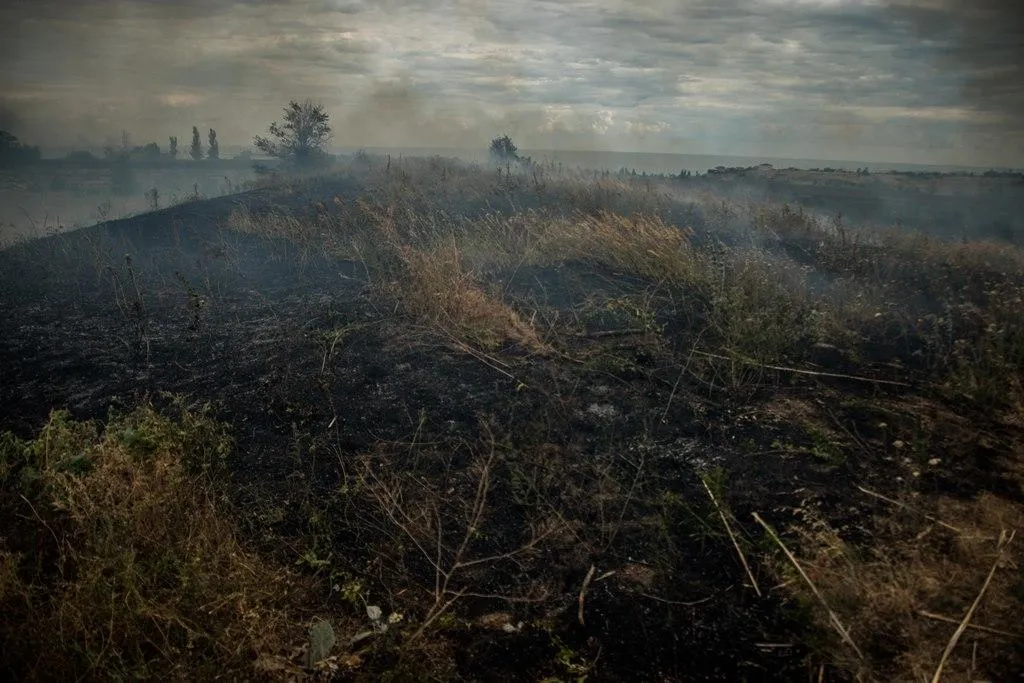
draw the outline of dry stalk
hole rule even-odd
[[[1023,639],[1024,635],[972,623],[968,623],[968,628],[976,631],[1013,639]],[[960,620],[944,615],[923,610],[918,610],[917,614],[926,618],[953,624],[959,624]]]
[[[638,595],[666,604],[691,607],[707,603],[715,598],[716,594],[700,599],[693,601],[681,601],[671,600],[643,592],[637,592]]]
[[[585,577],[579,593],[578,602],[578,620],[581,626],[585,626],[584,615],[584,608],[586,592],[593,578],[597,568],[592,564],[590,567],[588,572]]]
[[[811,376],[850,380],[885,385],[908,387],[913,386],[909,383],[904,382],[837,373],[824,372],[760,363],[751,359],[732,357],[695,350],[694,353],[707,357],[741,363],[765,369]]]
[[[661,422],[665,423],[671,406],[680,384],[685,374],[687,373],[695,351],[695,345],[690,350],[685,363],[681,369],[673,386],[671,391],[661,418]],[[696,343],[699,343],[706,330],[701,330],[697,337]]]
[[[902,509],[920,515],[929,520],[947,529],[959,534],[965,534],[964,530],[942,521],[930,515],[905,504],[899,501],[868,489],[858,485],[857,488],[862,492],[868,495],[889,503]]]
[[[715,507],[743,567],[758,597],[762,597],[762,593],[743,552],[725,514],[720,505],[716,497],[702,476],[701,482]]]
[[[819,590],[804,570],[796,558],[785,545],[774,530],[762,519],[758,513],[754,512],[753,517],[766,531],[772,539],[782,550],[790,562],[798,572],[816,597],[824,607],[829,616],[830,620],[842,638],[856,654],[859,660],[863,661],[864,657],[861,651],[851,637],[848,631]]]
[[[975,599],[947,644],[930,683],[938,683],[941,679],[944,668],[952,652],[956,647],[961,637],[968,627],[973,616],[989,586],[1002,559],[1005,548],[1011,543],[1015,536],[1015,531],[1007,535],[1006,530],[1002,529],[997,544],[996,557],[982,586]]]
[[[636,467],[636,471],[625,499],[620,510],[617,522],[608,539],[603,546],[602,551],[610,549],[622,526],[626,512],[636,490],[638,482],[643,472],[645,464],[645,456],[641,454],[640,460]]]

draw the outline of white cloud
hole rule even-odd
[[[614,125],[615,117],[614,111],[606,110],[600,110],[592,123],[592,127],[598,134],[604,134]]]

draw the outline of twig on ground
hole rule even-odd
[[[805,375],[857,381],[895,386],[910,387],[911,383],[836,373],[832,373],[765,364],[749,359],[724,356],[707,352],[694,350],[694,353],[721,360],[738,361],[754,366],[766,369]]]
[[[1019,634],[1010,632],[981,625],[970,623],[968,628],[981,632],[1015,639],[1024,638],[1024,634]],[[926,618],[953,624],[959,624],[960,620],[944,615],[918,609],[917,614]]]
[[[489,501],[493,465],[497,457],[496,439],[485,425],[489,438],[488,455],[479,461],[480,469],[476,490],[458,545],[450,549],[445,543],[444,521],[438,503],[428,504],[416,514],[409,514],[400,485],[384,481],[371,467],[364,474],[379,507],[385,516],[413,545],[434,570],[434,586],[425,590],[433,596],[433,604],[428,608],[421,624],[404,643],[408,646],[418,640],[437,619],[463,597],[470,596],[499,599],[514,603],[540,602],[547,598],[547,591],[523,595],[485,593],[473,590],[473,586],[456,587],[452,583],[469,568],[512,560],[534,548],[556,529],[534,529],[530,538],[521,545],[509,551],[476,558],[469,557],[472,543],[482,529]],[[431,529],[423,529],[419,519],[420,515],[428,515]]]
[[[576,336],[580,338],[589,338],[596,339],[619,336],[630,336],[643,334],[647,331],[643,328],[628,328],[624,329],[603,330],[577,334]]]
[[[606,551],[610,549],[622,526],[627,509],[631,502],[639,480],[644,468],[645,462],[645,458],[642,454],[639,463],[636,467],[636,472],[627,494],[625,501],[623,503],[617,522],[608,539],[601,550]]]
[[[452,335],[446,333],[447,336],[462,350],[475,358],[492,369],[524,386],[514,375],[498,366],[510,367],[507,364],[488,354],[476,350]]]
[[[687,372],[695,350],[692,346],[690,352],[687,356],[686,362],[681,369],[679,374],[672,387],[671,391],[661,418],[661,422],[665,423],[672,403],[676,394],[683,377]],[[704,329],[698,334],[697,342],[698,344],[704,333]]]
[[[638,592],[637,594],[650,599],[667,604],[692,607],[709,602],[715,598],[717,594],[693,601],[679,601],[671,600],[643,592]]]

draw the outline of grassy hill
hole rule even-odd
[[[832,680],[1010,679],[1024,671],[1022,545],[1012,537],[1024,522],[1024,251],[1010,245],[822,222],[795,205],[742,201],[675,180],[482,167],[437,158],[394,160],[360,155],[317,177],[268,179],[259,188],[22,243],[0,254],[0,493],[0,667],[16,679],[149,677],[380,680]]]

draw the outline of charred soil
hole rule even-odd
[[[499,253],[465,238],[452,253],[445,240],[463,235],[436,217],[411,222],[388,198],[395,181],[370,189],[346,176],[186,205],[18,245],[0,253],[0,426],[22,439],[33,439],[56,407],[78,420],[102,420],[145,404],[168,410],[178,400],[209,404],[235,443],[217,489],[244,545],[269,561],[293,567],[321,587],[304,614],[332,621],[338,640],[329,654],[311,662],[312,640],[285,656],[301,673],[342,679],[413,678],[476,680],[757,680],[901,678],[933,669],[992,565],[997,567],[990,609],[975,619],[990,629],[967,629],[953,659],[996,681],[1024,672],[1024,651],[1011,620],[1021,595],[1018,543],[966,552],[956,591],[931,572],[931,547],[960,548],[951,510],[980,510],[976,529],[999,535],[982,506],[1011,511],[995,516],[1009,534],[1023,504],[1024,417],[1007,384],[990,403],[977,366],[997,374],[1021,369],[1020,350],[1007,351],[1001,367],[978,345],[955,344],[995,322],[910,291],[894,296],[915,274],[886,275],[887,293],[834,314],[812,286],[796,298],[786,279],[803,267],[828,279],[825,297],[848,291],[855,273],[805,250],[806,239],[777,230],[767,249],[777,273],[735,246],[694,252],[692,276],[661,259],[661,226],[636,226],[654,266],[634,267],[602,217],[594,239],[573,252],[552,227],[522,229],[510,208],[480,220],[476,230],[522,247],[509,258],[475,261],[473,253]],[[920,566],[921,590],[900,582],[903,603],[875,606],[895,574]],[[287,214],[314,227],[299,236],[268,228],[265,218]],[[842,567],[878,571],[872,586],[854,589]],[[20,511],[11,474],[4,479],[5,514]],[[10,673],[40,677],[19,655],[3,663]],[[7,623],[0,634],[12,641],[18,625]],[[774,529],[796,555],[787,560]]]

